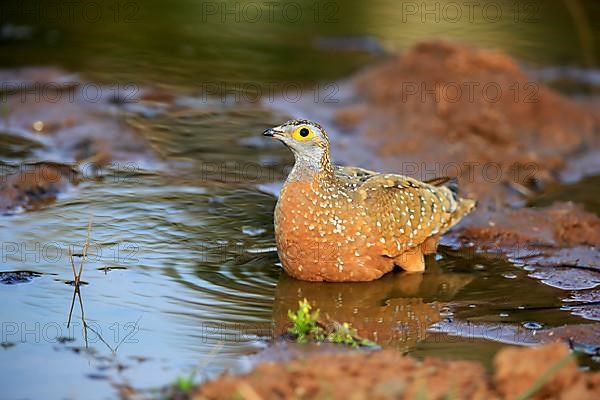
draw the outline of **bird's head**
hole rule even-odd
[[[306,120],[291,120],[281,125],[265,130],[262,135],[276,138],[285,144],[294,154],[296,161],[307,161],[311,164],[315,163],[320,163],[324,158],[328,160],[329,144],[329,140],[325,131],[320,125],[314,122]]]

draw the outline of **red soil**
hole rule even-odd
[[[431,358],[420,361],[404,356],[394,349],[375,352],[323,353],[297,359],[285,364],[273,363],[261,363],[249,374],[237,377],[226,375],[200,386],[192,397],[196,400],[242,398],[250,400],[261,399],[307,399],[320,398],[343,399],[413,399],[421,397],[429,399],[443,399],[448,397],[462,399],[490,399],[501,398],[512,399],[528,390],[546,370],[565,360],[569,350],[559,343],[536,348],[505,348],[498,353],[495,359],[495,371],[493,375],[486,373],[481,365],[472,362],[458,361],[449,362]],[[554,376],[550,378],[532,398],[537,399],[596,399],[600,393],[600,373],[579,373],[574,359],[570,359]]]

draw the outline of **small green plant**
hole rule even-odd
[[[350,327],[348,323],[344,323],[342,324],[336,324],[335,328],[334,328],[333,332],[329,333],[327,338],[329,342],[340,344],[346,344],[350,345],[354,343],[353,334],[356,334],[356,330]]]
[[[301,343],[305,343],[310,340],[321,342],[325,341],[338,344],[343,344],[354,347],[372,347],[377,346],[376,343],[358,336],[356,329],[352,328],[347,322],[341,323],[333,321],[329,327],[319,321],[320,310],[311,311],[312,308],[306,299],[299,302],[299,306],[297,311],[288,310],[288,316],[293,324],[287,331],[295,337],[297,342]]]
[[[377,346],[376,343],[364,338],[359,337],[356,329],[352,328],[347,322],[341,324],[334,322],[333,330],[328,334],[327,339],[330,342],[338,344],[343,344],[348,345],[354,347],[372,347]]]
[[[187,392],[191,390],[194,386],[194,374],[189,374],[191,375],[178,375],[175,380],[174,385],[174,387],[178,390],[183,392]]]
[[[295,313],[288,309],[288,316],[292,322],[292,327],[288,329],[288,332],[296,337],[296,340],[300,343],[306,343],[310,337],[318,341],[322,341],[324,337],[324,332],[323,328],[319,326],[318,320],[320,311],[318,310],[311,312],[312,308],[306,299],[299,302],[298,310]]]

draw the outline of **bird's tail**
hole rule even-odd
[[[452,219],[450,225],[453,226],[459,222],[462,218],[473,210],[476,206],[476,200],[462,198],[458,198],[458,206],[455,211],[452,215]]]
[[[452,214],[452,219],[449,224],[448,229],[457,223],[474,208],[476,207],[476,200],[461,198],[458,195],[458,181],[456,177],[439,177],[426,181],[428,184],[442,188],[447,189],[445,194],[449,201],[450,205],[449,209]]]

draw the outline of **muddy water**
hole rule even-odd
[[[292,159],[286,150],[259,137],[262,130],[283,118],[264,108],[218,97],[209,99],[185,98],[190,110],[168,114],[142,107],[123,110],[127,120],[148,142],[154,157],[146,162],[124,161],[112,163],[100,173],[87,171],[81,182],[39,209],[0,217],[1,271],[31,271],[38,274],[3,274],[0,286],[1,321],[0,382],[7,398],[114,398],[116,385],[125,384],[144,389],[157,388],[197,368],[197,380],[209,378],[226,368],[246,368],[246,355],[262,350],[270,339],[284,330],[286,311],[305,296],[330,317],[353,323],[363,335],[415,355],[489,361],[501,343],[531,344],[553,335],[571,336],[580,348],[593,352],[596,294],[590,289],[563,287],[551,278],[544,279],[522,264],[514,265],[497,256],[447,248],[428,260],[429,270],[422,276],[390,275],[377,282],[362,284],[311,284],[295,281],[282,274],[273,247],[272,212],[276,199],[271,193],[280,184]],[[55,20],[41,17],[52,10],[24,2],[31,12],[8,9],[12,24],[30,29],[3,39],[0,57],[4,66],[55,64],[102,82],[174,87],[180,95],[214,88],[215,81],[241,82],[243,86],[225,87],[226,93],[250,90],[250,83],[278,91],[282,82],[301,85],[312,96],[311,83],[337,80],[391,50],[401,49],[425,37],[445,35],[503,48],[527,61],[553,65],[565,62],[585,65],[591,57],[571,44],[579,41],[573,29],[567,36],[553,26],[572,26],[572,21],[558,1],[531,17],[550,18],[554,24],[522,22],[507,33],[480,17],[477,23],[463,23],[460,30],[450,21],[427,25],[411,18],[404,26],[400,9],[386,14],[357,4],[335,9],[336,23],[322,19],[301,23],[221,23],[221,18],[188,12],[192,3],[183,1],[167,10],[156,2],[135,3],[117,18],[100,20],[96,24],[64,14]],[[9,127],[2,125],[0,161],[12,164],[40,160],[39,142],[4,133]],[[92,220],[89,252],[83,267],[83,286],[75,292],[68,249],[81,253],[90,216]],[[577,185],[577,200],[597,213],[597,195],[586,189],[597,184],[597,177]],[[554,187],[534,206],[569,197],[575,187]],[[330,40],[335,35],[364,37],[360,41]],[[281,107],[293,114],[296,104],[289,101]],[[577,328],[578,332],[555,330],[567,324]],[[509,16],[499,24],[514,27],[514,18]],[[581,287],[599,284],[594,274]],[[271,43],[280,36],[286,39],[276,46]],[[74,256],[77,269],[81,258]]]
[[[3,342],[14,346],[2,352],[2,379],[10,383],[8,396],[39,398],[49,391],[56,396],[86,397],[91,386],[99,397],[104,397],[109,389],[108,380],[130,379],[134,385],[155,386],[172,380],[176,373],[189,370],[204,358],[210,349],[222,341],[224,345],[201,375],[222,369],[242,354],[261,348],[264,340],[271,335],[271,303],[278,275],[276,254],[272,252],[272,211],[275,199],[239,181],[264,180],[261,176],[245,170],[248,166],[260,167],[255,152],[242,145],[232,145],[216,154],[209,138],[221,138],[220,146],[229,141],[224,134],[229,129],[206,116],[188,118],[186,122],[170,121],[169,136],[172,147],[163,146],[164,154],[181,165],[176,179],[165,166],[155,170],[140,170],[135,163],[114,164],[101,179],[87,177],[80,185],[59,197],[53,205],[35,212],[5,216],[0,222],[3,245],[3,270],[33,270],[43,275],[27,282],[1,286]],[[92,220],[91,239],[82,279],[85,283],[75,301],[71,325],[67,326],[75,287],[67,283],[73,279],[68,252],[81,253],[90,216]],[[192,125],[207,141],[195,141],[204,151],[189,148],[189,130]],[[162,137],[151,129],[162,125],[158,120],[146,127],[149,137],[159,143]],[[231,144],[256,130],[234,132]],[[88,376],[90,385],[64,385]],[[216,125],[214,130],[199,128],[205,124]],[[89,327],[86,339],[82,316]],[[190,154],[207,154],[200,160]],[[32,380],[45,384],[31,386]],[[246,122],[239,113],[237,122]],[[81,258],[75,257],[77,269]]]

